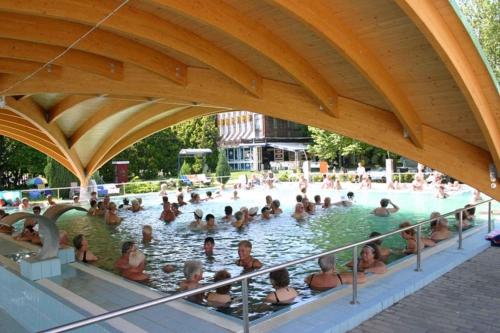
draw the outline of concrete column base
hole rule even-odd
[[[21,260],[20,267],[21,275],[26,278],[32,280],[37,280],[50,277],[57,276],[61,275],[61,260],[57,257],[58,258],[53,258],[41,260],[35,258],[31,258],[26,260]]]

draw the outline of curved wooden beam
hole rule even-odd
[[[93,95],[70,95],[60,101],[49,110],[46,114],[47,122],[54,123],[58,119],[66,112],[72,108],[77,106],[77,105],[89,100],[94,99],[100,97]]]
[[[35,71],[41,68],[44,64],[42,63],[24,60],[4,58],[0,58],[0,73],[7,73],[19,75],[25,75],[30,74]],[[56,65],[51,65],[36,74],[39,75],[45,74],[46,75],[56,76],[60,75],[62,70],[60,66]]]
[[[147,107],[139,112],[132,115],[126,120],[112,130],[111,134],[106,137],[100,144],[98,149],[93,155],[86,167],[87,174],[92,175],[97,170],[97,166],[110,149],[119,141],[143,123],[163,113],[169,114],[167,113],[176,112],[188,108],[187,106],[181,107],[177,106],[173,108],[171,105],[159,104],[154,104],[148,107]]]
[[[500,98],[497,88],[488,75],[488,71],[481,56],[449,1],[432,1],[402,0],[396,2],[400,7],[411,19],[432,45],[446,65],[466,99],[486,141],[497,170],[500,170]],[[481,82],[490,81],[485,85],[481,85],[479,78],[479,72],[487,79]],[[486,89],[490,93],[491,101],[486,94]],[[497,176],[500,178],[500,171]]]
[[[220,112],[221,110],[226,111],[225,109],[207,107],[193,106],[162,119],[132,132],[115,144],[101,160],[95,170],[97,170],[114,157],[124,150],[136,143],[164,129],[187,120],[197,117],[205,116]]]
[[[103,121],[114,115],[126,110],[126,109],[143,104],[143,106],[154,102],[150,101],[146,101],[118,100],[108,99],[103,107],[96,112],[89,118],[74,132],[69,140],[70,148],[76,145],[77,142],[93,128]]]
[[[97,29],[74,47],[75,49],[137,65],[181,85],[186,84],[186,65],[170,57],[163,53],[141,44],[113,33]],[[37,43],[41,43],[65,48],[87,32],[91,28],[85,25],[40,17],[36,17],[12,13],[0,12],[0,37]],[[20,10],[28,3],[3,1],[0,5],[0,11],[7,10],[13,5],[12,11]],[[90,61],[94,61],[93,57],[88,60],[81,57],[80,61],[85,61],[90,67]],[[45,4],[38,2],[38,8],[44,8]],[[111,67],[115,63],[110,63]]]
[[[386,100],[393,109],[396,116],[407,131],[411,139],[417,147],[421,148],[423,144],[422,127],[422,122],[419,116],[410,103],[407,97],[399,87],[378,57],[367,47],[346,27],[341,24],[338,20],[332,19],[329,9],[325,6],[325,2],[319,1],[312,1],[308,2],[297,0],[267,0],[290,14],[295,18],[311,29],[320,36],[343,55],[346,60],[350,61],[379,92],[384,96]]]
[[[2,121],[0,127],[2,130],[17,134],[27,139],[45,146],[50,150],[62,156],[60,150],[44,135],[38,132],[37,131],[19,127],[10,123]]]
[[[251,68],[222,49],[215,46],[210,42],[191,32],[158,17],[135,8],[126,5],[99,27],[143,42],[174,50],[189,56],[213,68],[240,85],[244,89],[254,96],[262,96],[262,78]],[[42,2],[35,0],[20,1],[15,3],[8,0],[0,0],[0,10],[16,13],[22,13],[40,16],[51,17],[83,23],[92,26],[116,8],[116,2],[108,0],[94,0],[78,1],[62,0],[55,2]],[[117,53],[131,53],[128,47],[121,48],[118,52],[115,45],[110,47]],[[179,66],[181,78],[185,76],[185,67]],[[106,34],[99,30],[91,34]],[[102,46],[95,42],[94,47]],[[0,32],[3,28],[0,22]],[[83,45],[90,45],[86,41]],[[51,28],[50,24],[46,29]],[[139,59],[142,59],[139,52]]]
[[[10,128],[0,128],[0,134],[23,143],[39,151],[52,158],[71,171],[72,169],[71,165],[68,162],[64,156],[60,155],[60,153],[55,150],[50,149],[47,145],[41,143],[37,138],[33,138],[22,134],[17,131]]]
[[[5,129],[13,129],[17,131],[21,135],[25,135],[30,137],[35,140],[38,140],[42,144],[49,146],[54,150],[58,149],[48,137],[40,131],[35,128],[18,123],[1,115],[0,120],[0,125]]]
[[[283,119],[321,128],[371,144],[418,161],[466,183],[495,198],[500,200],[500,189],[490,189],[488,166],[492,161],[489,152],[436,129],[423,125],[423,134],[426,139],[423,148],[418,148],[409,140],[402,136],[400,123],[393,113],[342,97],[338,98],[338,107],[343,117],[334,118],[318,109],[317,105],[301,87],[271,80],[263,80],[264,96],[259,99],[252,97],[222,75],[210,70],[197,68],[188,68],[189,83],[183,87],[159,79],[145,71],[128,72],[126,82],[110,85],[90,74],[77,71],[72,72],[69,68],[64,72],[62,80],[54,80],[42,79],[24,82],[12,89],[11,94],[22,95],[35,91],[89,94],[105,93],[110,95],[153,96],[160,98],[190,101],[229,108],[248,110]],[[0,88],[12,82],[15,78],[7,77],[0,80]]]
[[[253,20],[248,16],[228,5],[223,0],[199,1],[171,0],[150,0],[151,4],[174,11],[179,14],[215,28],[236,39],[240,42],[249,46],[271,60],[278,65],[290,75],[301,85],[318,101],[320,106],[332,115],[338,117],[338,113],[335,109],[337,94],[322,74],[317,71],[297,52],[289,46],[286,42],[279,38],[263,25]],[[304,3],[307,7],[310,3]]]
[[[65,55],[54,62],[55,65],[72,67],[81,70],[90,72],[114,80],[123,80],[123,63],[110,58],[105,57],[86,52],[75,50],[70,50]],[[40,63],[46,63],[64,51],[64,48],[60,47],[11,39],[0,38],[0,57],[32,61]]]
[[[6,105],[5,109],[22,116],[43,132],[46,136],[52,140],[52,141],[61,152],[71,167],[67,168],[79,178],[85,177],[84,169],[79,158],[76,153],[68,148],[67,142],[66,138],[60,129],[56,124],[48,124],[45,120],[45,116],[43,110],[30,98],[17,100],[12,97],[8,97],[5,99]]]

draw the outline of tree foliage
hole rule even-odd
[[[27,179],[43,174],[46,158],[44,154],[18,141],[2,136],[0,136],[0,189],[9,189],[25,187]]]
[[[214,153],[208,156],[206,161],[210,169],[214,171],[217,160],[217,149],[218,131],[214,116],[206,116],[193,119],[163,130],[144,139],[128,148],[116,156],[113,160],[126,160],[130,162],[129,167],[129,174],[133,177],[138,177],[145,180],[156,179],[161,171],[165,177],[176,177],[178,172],[178,154],[181,149],[186,148],[210,148]],[[103,166],[99,171],[104,181],[109,182],[114,181],[114,168],[111,161]],[[191,171],[198,173],[203,172],[203,159],[188,158],[187,161],[190,166]]]
[[[225,184],[227,183],[231,174],[231,169],[225,155],[223,151],[220,151],[218,155],[218,161],[216,169],[216,174],[218,182]]]
[[[44,169],[44,173],[47,179],[49,186],[54,188],[59,187],[69,187],[72,182],[78,182],[78,180],[74,174],[73,174],[58,162],[49,157],[46,157],[46,164]]]
[[[366,165],[383,165],[385,158],[390,156],[389,153],[384,150],[372,146],[357,140],[327,131],[313,127],[308,127],[314,142],[310,145],[309,152],[315,155],[320,159],[328,161],[334,161],[339,160],[341,166],[345,156],[348,164],[343,166],[352,166],[359,161],[363,161]],[[391,157],[395,157],[394,153]]]
[[[192,170],[192,167],[189,162],[185,160],[182,165],[179,172],[179,175],[187,175],[191,174]]]
[[[485,52],[487,59],[492,67],[497,81],[500,81],[500,2],[497,0],[459,0],[460,7],[473,29],[473,30],[477,37],[482,48]]]
[[[212,154],[207,155],[206,159],[206,163],[211,170],[214,170],[217,164],[218,152],[217,144],[219,137],[219,131],[216,124],[216,120],[215,115],[195,118],[181,123],[172,128],[178,139],[182,148],[208,148],[212,150]],[[200,165],[201,161],[194,161],[194,163]]]

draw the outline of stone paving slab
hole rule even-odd
[[[374,333],[381,332],[385,333],[396,332],[422,333],[471,332],[500,332],[500,247],[491,247],[452,270],[412,295],[407,297],[353,329],[349,333]]]

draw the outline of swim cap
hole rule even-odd
[[[194,212],[195,216],[201,219],[203,216],[203,211],[200,209],[196,209]]]

